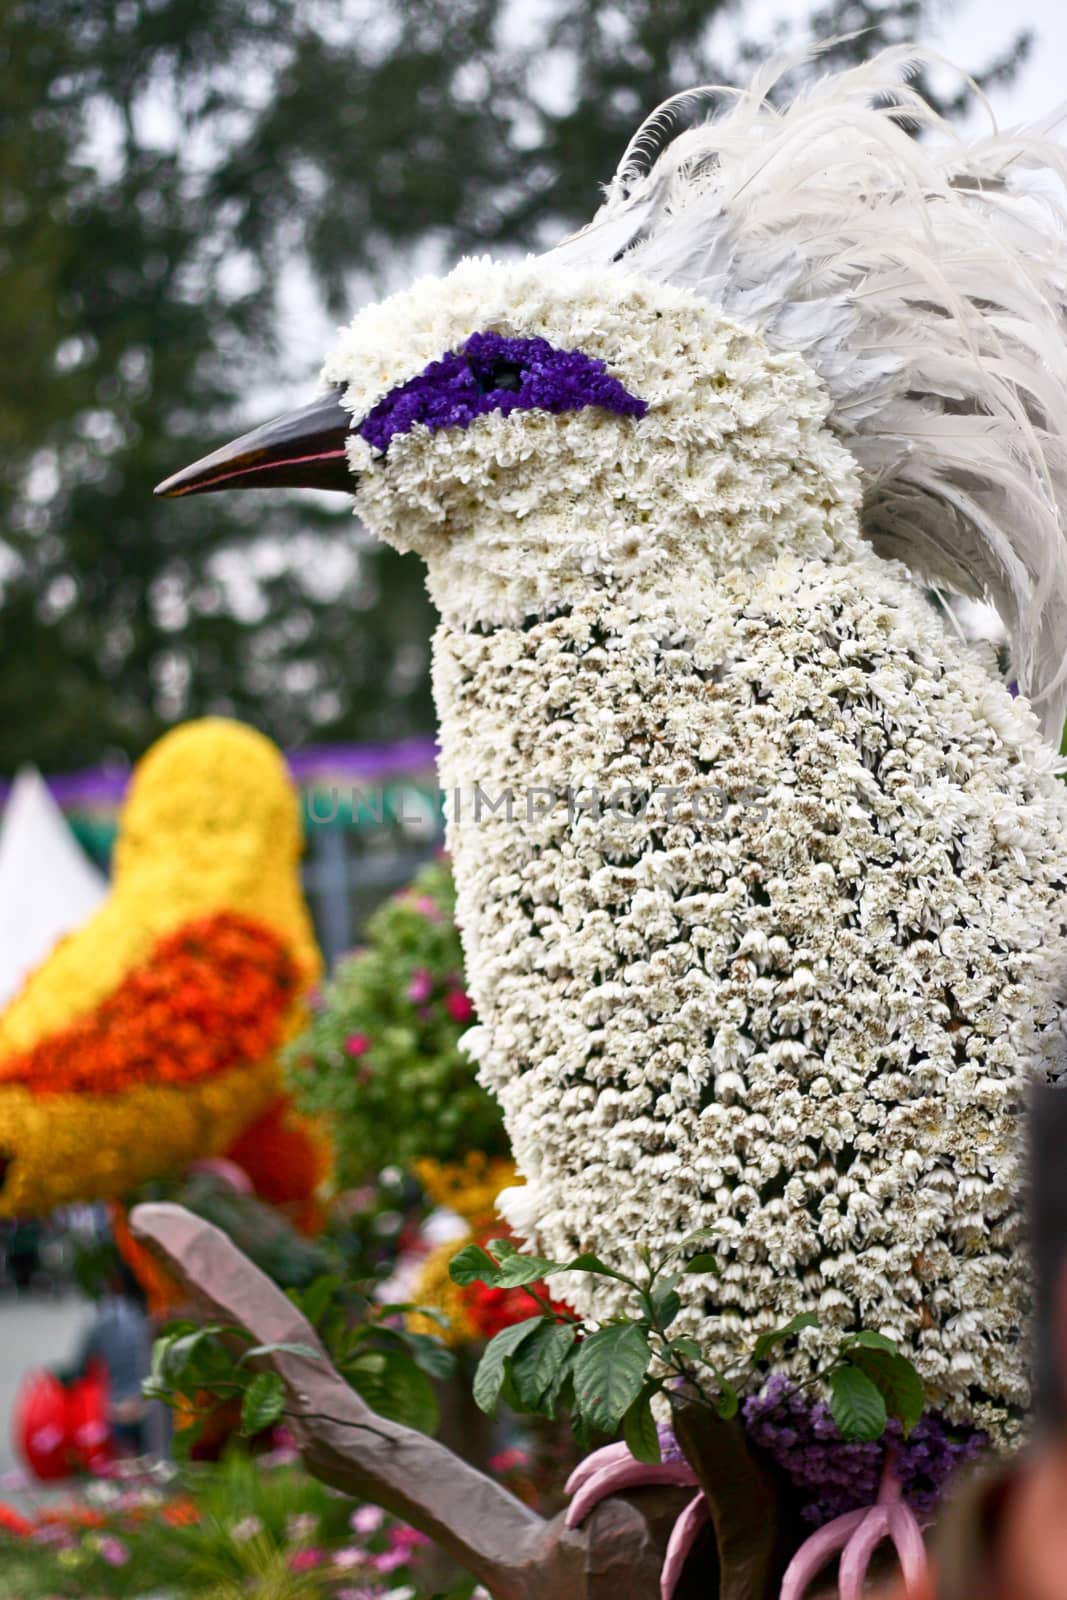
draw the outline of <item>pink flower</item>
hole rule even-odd
[[[349,1525],[355,1532],[365,1536],[373,1535],[380,1529],[384,1520],[384,1513],[379,1507],[371,1505],[364,1505],[355,1510],[349,1518]]]
[[[371,1042],[367,1035],[360,1033],[353,1033],[346,1038],[344,1047],[346,1052],[350,1057],[357,1058],[363,1055],[369,1050]]]
[[[446,995],[445,1006],[451,1018],[458,1023],[467,1023],[473,1016],[473,1005],[467,993],[463,990],[452,990]]]
[[[409,983],[407,991],[407,998],[415,1004],[420,1004],[429,999],[432,992],[433,983],[432,976],[429,970],[425,968],[418,968],[414,972]]]
[[[414,902],[415,908],[428,920],[435,923],[440,921],[442,914],[436,902],[430,896],[417,896]]]
[[[100,1539],[99,1553],[104,1562],[113,1567],[118,1567],[126,1564],[129,1559],[129,1551],[126,1545],[116,1537],[107,1536]]]
[[[288,1556],[288,1566],[292,1572],[301,1572],[311,1570],[322,1565],[326,1559],[324,1552],[316,1548],[307,1548],[294,1551]]]
[[[354,1547],[348,1547],[333,1552],[332,1559],[334,1565],[339,1569],[346,1570],[362,1565],[366,1559],[366,1553],[361,1549]]]
[[[389,1531],[389,1542],[391,1549],[409,1551],[415,1547],[429,1545],[430,1541],[424,1534],[409,1525],[403,1524],[398,1524]]]
[[[384,1553],[373,1555],[369,1558],[374,1570],[380,1574],[389,1573],[406,1564],[408,1557],[408,1552],[403,1549],[393,1549]]]
[[[490,1458],[489,1463],[490,1470],[502,1474],[527,1465],[529,1459],[527,1453],[519,1447],[509,1447]]]

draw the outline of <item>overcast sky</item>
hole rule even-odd
[[[926,28],[916,43],[933,46],[969,70],[985,64],[1001,51],[1017,30],[1030,29],[1038,36],[1029,61],[1010,87],[996,89],[990,97],[1002,126],[1038,116],[1067,97],[1067,0],[1020,0],[1015,4],[1005,4],[1003,0],[957,0],[944,6],[948,14],[939,26]],[[812,11],[812,0],[744,0],[737,15],[747,36],[760,37],[768,23],[787,17],[803,23]],[[738,32],[738,20],[723,25]]]
[[[939,26],[926,28],[916,43],[933,46],[962,67],[975,70],[999,55],[1019,29],[1031,29],[1037,37],[1028,62],[1011,86],[994,89],[990,98],[1002,128],[1043,115],[1061,101],[1067,101],[1067,0],[1019,0],[1013,5],[1001,0],[944,0],[945,18]],[[273,382],[310,382],[319,362],[307,353],[323,351],[334,335],[334,322],[324,314],[302,270],[291,274],[283,286],[281,310],[282,340],[290,361],[285,380],[275,370]],[[814,0],[743,0],[738,9],[721,20],[724,60],[732,56],[728,41],[741,35],[756,41],[770,35],[771,26],[787,18],[803,28],[813,9]],[[405,264],[400,277],[405,282],[409,274]],[[797,34],[798,43],[808,35]]]
[[[1006,125],[1041,115],[1067,96],[1067,0],[1022,0],[1016,5],[1006,5],[1003,0],[969,0],[938,29],[940,46],[954,58],[976,63],[995,51],[1016,28],[1030,28],[1038,35],[1030,59],[1011,86],[995,90],[992,98],[998,116]]]

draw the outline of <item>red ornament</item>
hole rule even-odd
[[[66,1387],[55,1374],[42,1370],[27,1374],[16,1398],[12,1435],[17,1450],[31,1472],[41,1481],[55,1481],[80,1471],[94,1471],[111,1458],[107,1417],[107,1384],[105,1368],[94,1361],[87,1372]]]

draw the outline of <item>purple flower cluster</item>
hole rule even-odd
[[[906,1501],[919,1517],[931,1514],[953,1472],[988,1446],[988,1436],[981,1431],[950,1425],[935,1412],[926,1412],[906,1440],[899,1422],[891,1418],[882,1439],[874,1443],[843,1442],[827,1406],[801,1395],[784,1375],[772,1375],[762,1392],[744,1401],[743,1415],[750,1442],[770,1455],[803,1494],[802,1517],[818,1526],[843,1513],[875,1503],[887,1444],[895,1445],[895,1468]]]
[[[682,1450],[670,1425],[665,1423],[658,1423],[657,1428],[662,1460],[667,1463],[678,1463],[686,1459]]]
[[[506,415],[521,409],[539,409],[559,414],[595,405],[621,416],[644,417],[649,404],[631,393],[606,370],[604,362],[577,350],[561,351],[542,338],[510,338],[491,332],[475,332],[461,348],[428,365],[422,373],[394,389],[373,407],[356,431],[376,449],[385,453],[392,438],[420,422],[432,431],[466,426],[475,418],[497,410]]]

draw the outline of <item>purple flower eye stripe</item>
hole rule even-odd
[[[477,417],[497,410],[505,415],[517,410],[542,410],[557,414],[595,406],[620,416],[644,417],[649,403],[632,394],[607,369],[603,361],[577,350],[561,351],[542,338],[510,338],[491,332],[475,332],[458,351],[451,351],[377,402],[356,431],[376,449],[385,453],[392,438],[420,423],[432,431],[466,426]]]

